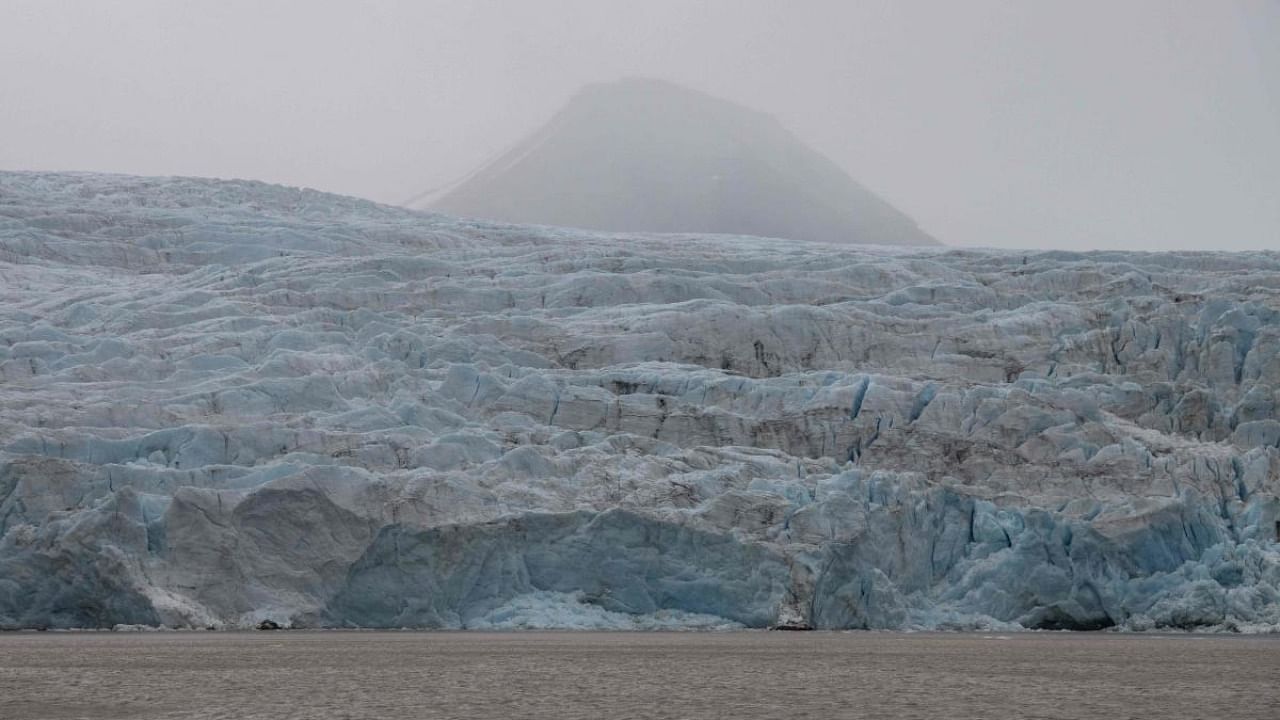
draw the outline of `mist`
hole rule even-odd
[[[0,168],[251,178],[400,203],[455,180],[536,130],[585,84],[636,76],[665,79],[764,111],[946,244],[1085,249],[1271,249],[1280,247],[1280,22],[1280,2],[1036,2],[622,2],[550,0],[535,2],[126,1],[109,3],[2,0],[0,15]]]

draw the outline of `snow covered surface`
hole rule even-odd
[[[0,627],[249,626],[263,619],[304,626],[699,628],[804,624],[828,628],[1274,628],[1280,621],[1280,392],[1280,254],[1008,252],[832,246],[740,237],[625,235],[470,222],[261,183],[70,174],[0,173]]]

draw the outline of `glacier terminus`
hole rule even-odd
[[[251,627],[266,620],[292,627],[543,628],[1196,629],[1268,631],[1280,624],[1280,253],[1007,252],[1002,250],[835,245],[724,235],[612,233],[467,220],[257,182],[61,173],[0,172],[0,628]]]

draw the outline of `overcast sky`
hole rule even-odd
[[[397,202],[453,180],[545,122],[582,84],[639,75],[670,79],[770,113],[947,244],[1023,247],[1177,249],[1280,248],[1280,0],[853,1],[539,0],[340,2],[329,0],[0,0],[0,169],[66,169],[254,178]]]

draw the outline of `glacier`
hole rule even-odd
[[[605,233],[467,220],[257,182],[61,173],[0,172],[0,627],[252,627],[264,619],[295,627],[702,629],[728,627],[1275,630],[1280,620],[1280,253],[1012,252],[1008,251],[832,245],[738,236]]]

